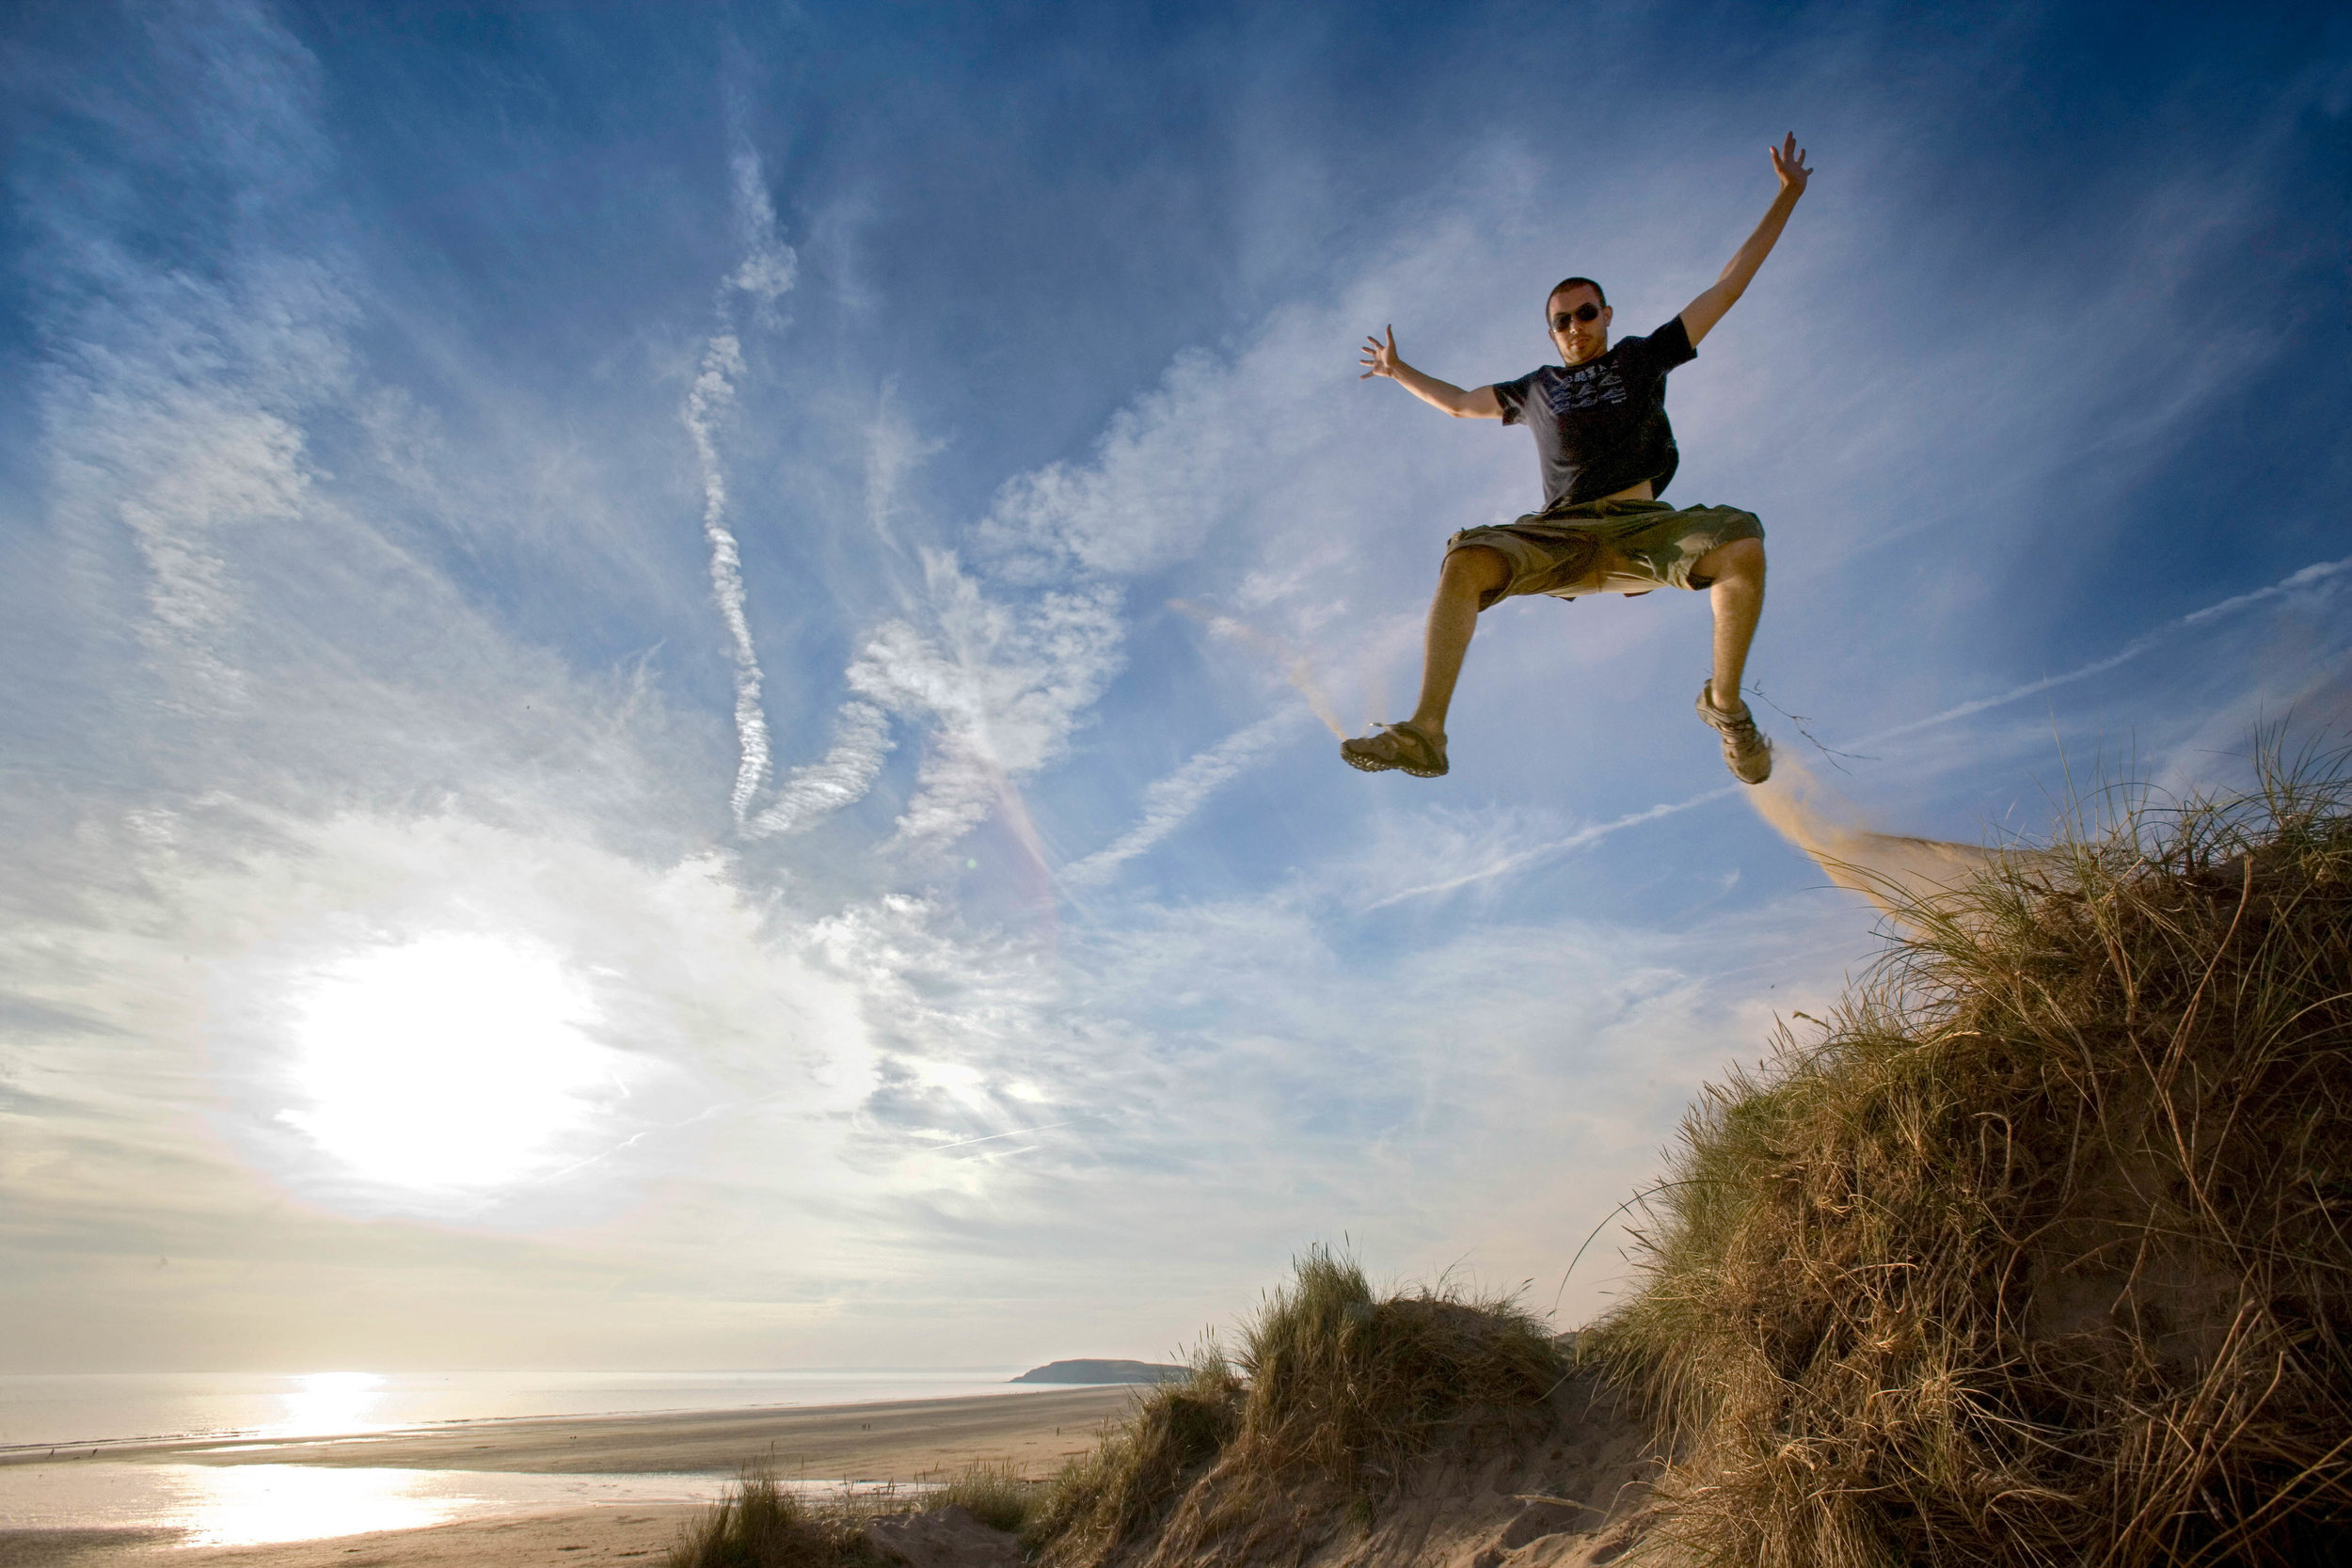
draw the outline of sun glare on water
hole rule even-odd
[[[531,943],[478,935],[442,935],[354,956],[319,973],[295,1000],[294,1085],[302,1104],[278,1115],[365,1179],[410,1188],[484,1188],[532,1173],[553,1159],[557,1142],[596,1108],[586,1091],[613,1087],[614,1054],[583,1033],[596,1018],[590,997],[552,954]]]
[[[358,1432],[369,1426],[369,1416],[380,1400],[383,1377],[367,1372],[326,1372],[301,1375],[294,1380],[295,1386],[280,1397],[285,1407],[280,1419],[264,1429],[269,1436],[287,1437]]]

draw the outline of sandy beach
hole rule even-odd
[[[82,1463],[224,1466],[276,1465],[553,1475],[731,1473],[751,1461],[765,1461],[782,1476],[831,1481],[919,1482],[982,1460],[1009,1462],[1040,1476],[1090,1447],[1103,1422],[1128,1408],[1133,1389],[1091,1386],[998,1396],[797,1408],[516,1420],[366,1435],[269,1442],[220,1441],[103,1445]],[[426,1528],[262,1545],[187,1547],[177,1531],[0,1528],[0,1568],[145,1560],[255,1563],[279,1568],[365,1568],[371,1564],[558,1564],[607,1559],[657,1560],[696,1504],[636,1503],[502,1513]],[[67,1455],[19,1453],[0,1457],[0,1467],[63,1471],[77,1462]]]
[[[169,1531],[95,1530],[0,1532],[0,1568],[101,1568],[106,1564],[248,1564],[267,1568],[514,1568],[627,1560],[655,1565],[701,1505],[677,1504],[622,1509],[589,1509],[505,1515],[426,1528],[250,1546],[185,1549]]]

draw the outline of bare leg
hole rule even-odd
[[[1693,575],[1713,577],[1710,598],[1713,620],[1713,658],[1710,682],[1713,704],[1722,712],[1736,714],[1746,710],[1740,694],[1746,658],[1759,621],[1764,597],[1766,562],[1762,541],[1751,538],[1721,545],[1693,562]]]
[[[1426,625],[1424,668],[1419,702],[1409,722],[1442,746],[1445,736],[1444,723],[1468,647],[1474,633],[1481,596],[1508,583],[1511,567],[1501,552],[1483,546],[1470,546],[1449,552],[1444,561]]]

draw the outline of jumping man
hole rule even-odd
[[[1695,357],[1696,346],[1743,293],[1776,242],[1811,173],[1791,135],[1770,154],[1780,188],[1766,214],[1714,283],[1653,335],[1608,342],[1613,313],[1598,284],[1581,277],[1563,280],[1547,299],[1549,332],[1563,360],[1513,381],[1467,390],[1427,375],[1400,359],[1392,334],[1366,341],[1363,377],[1386,376],[1451,416],[1526,423],[1534,436],[1545,483],[1546,506],[1507,525],[1467,529],[1450,537],[1427,623],[1424,669],[1419,702],[1410,719],[1342,744],[1342,757],[1358,768],[1437,778],[1448,771],[1444,721],[1478,613],[1505,596],[1539,594],[1568,599],[1594,593],[1644,594],[1661,586],[1709,591],[1713,619],[1713,668],[1697,699],[1698,717],[1719,732],[1729,769],[1744,784],[1760,784],[1771,774],[1772,752],[1740,694],[1744,664],[1761,610],[1765,582],[1764,531],[1755,515],[1726,507],[1671,508],[1656,499],[1675,474],[1679,457],[1662,404],[1667,372]]]

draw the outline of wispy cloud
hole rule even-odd
[[[781,239],[760,157],[747,143],[739,142],[730,159],[733,185],[732,214],[743,258],[727,280],[727,287],[746,296],[753,304],[758,325],[771,329],[780,325],[775,312],[776,302],[795,285],[798,270],[797,252]]]
[[[907,482],[926,461],[945,449],[942,439],[920,433],[898,403],[893,387],[885,386],[866,434],[865,507],[866,519],[875,535],[896,554],[904,548],[898,525]]]
[[[1060,757],[1080,717],[1117,669],[1122,635],[1117,586],[1100,583],[1028,595],[1017,601],[993,595],[947,552],[928,552],[924,559],[930,629],[896,621],[878,627],[847,674],[852,689],[884,709],[930,722],[933,731],[914,795],[898,822],[898,840],[909,845],[952,841],[983,819],[1011,783]]]
[[[1184,824],[1219,787],[1261,759],[1299,724],[1297,711],[1276,713],[1232,735],[1145,789],[1140,819],[1112,843],[1064,868],[1061,879],[1072,885],[1084,886],[1105,881],[1122,864],[1159,844]]]
[[[189,141],[186,177],[218,182],[243,194],[225,264],[151,268],[121,234],[101,189],[86,183],[20,195],[49,252],[35,272],[52,293],[37,315],[50,349],[40,390],[56,515],[97,549],[119,529],[135,542],[147,572],[141,639],[173,701],[200,708],[239,707],[252,697],[238,644],[248,593],[230,561],[237,535],[290,521],[306,508],[314,477],[302,420],[349,387],[347,329],[357,313],[332,253],[295,255],[271,242],[294,204],[312,195],[321,154],[309,117],[318,89],[316,61],[250,8],[230,6],[212,14],[191,8],[167,9],[152,20],[156,44],[179,58]],[[141,118],[130,105],[100,100],[75,106],[125,136]]]

